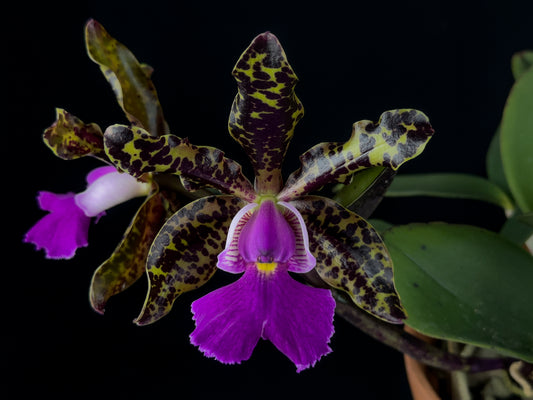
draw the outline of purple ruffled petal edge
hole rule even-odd
[[[56,194],[44,191],[39,193],[37,200],[41,209],[50,212],[39,220],[26,234],[23,242],[32,243],[36,246],[37,250],[44,249],[46,258],[55,259],[68,259],[73,257],[77,249],[88,245],[88,233],[90,222],[90,218],[76,205],[73,193],[63,194]]]
[[[196,326],[190,337],[191,343],[197,346],[206,356],[215,358],[224,363],[239,363],[249,358],[260,337],[269,340],[295,364],[298,372],[312,366],[323,356],[331,352],[329,341],[334,332],[333,323],[335,303],[329,290],[309,287],[293,280],[285,269],[279,267],[272,273],[261,273],[253,265],[249,265],[244,275],[234,283],[210,293],[194,302],[191,307]]]

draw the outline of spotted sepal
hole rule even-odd
[[[240,58],[233,69],[233,73],[238,85],[238,92],[233,103],[229,118],[229,130],[231,135],[244,149],[251,161],[255,172],[258,193],[278,193],[282,186],[281,166],[296,124],[304,114],[303,106],[294,93],[297,77],[288,62],[285,53],[278,40],[273,34],[266,32],[256,37]]]
[[[142,310],[135,323],[139,325],[144,325],[152,323],[164,316],[170,311],[175,300],[181,294],[198,288],[208,281],[216,271],[217,256],[224,248],[228,230],[232,220],[239,210],[248,203],[234,196],[222,195],[204,197],[186,205],[171,217],[160,230],[151,247],[146,266],[149,283],[149,290]]]
[[[162,191],[156,191],[141,206],[126,231],[122,240],[109,259],[99,266],[93,275],[89,293],[90,302],[94,310],[100,313],[104,313],[105,306],[110,297],[127,289],[145,273],[145,267],[149,249],[159,230],[166,220],[178,209],[179,201],[173,193]]]
[[[367,120],[356,122],[353,126],[351,138],[345,143],[331,142],[318,144],[300,156],[301,168],[290,175],[284,188],[277,198],[287,201],[306,193],[310,193],[321,188],[328,183],[336,182],[347,183],[350,177],[356,172],[369,167],[382,166],[396,170],[405,162],[419,155],[423,150],[434,132],[427,117],[421,112],[413,109],[400,109],[384,112],[381,116],[377,124]]]
[[[109,161],[104,151],[103,136],[101,129],[97,124],[93,123],[86,124],[78,118],[61,108],[56,108],[56,119],[54,123],[44,131],[43,138],[45,143],[58,157],[68,160],[75,159],[90,155],[105,161]]]
[[[150,134],[157,136],[168,133],[168,127],[163,115],[162,108],[159,101],[155,87],[150,78],[152,68],[140,63],[129,49],[110,35],[103,26],[94,20],[89,20],[85,29],[85,37],[87,52],[90,58],[99,65],[100,69],[111,86],[119,104],[132,124],[144,127]]]
[[[225,157],[223,152],[216,148],[203,146],[197,146],[190,144],[186,138],[182,139],[173,135],[164,135],[157,138],[152,137],[143,129],[139,127],[129,127],[122,125],[112,125],[104,132],[104,143],[107,154],[113,163],[123,170],[136,177],[149,172],[179,174],[186,188],[190,187],[189,182],[215,188],[224,193],[233,194],[251,202],[255,199],[256,195],[250,182],[242,173],[241,166],[234,161]]]
[[[300,212],[307,226],[310,244],[310,250],[316,259],[316,270],[321,278],[328,284],[347,293],[358,306],[377,317],[392,323],[401,323],[406,316],[393,282],[393,265],[387,249],[377,232],[367,221],[330,199],[317,196],[305,196],[300,199],[291,202]]]

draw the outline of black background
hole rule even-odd
[[[66,261],[47,260],[30,245],[21,243],[24,234],[43,213],[34,202],[38,190],[61,192],[84,190],[84,175],[98,164],[95,160],[61,161],[42,144],[41,132],[55,120],[55,107],[63,107],[86,122],[96,122],[102,127],[126,121],[108,85],[84,51],[83,27],[88,18],[94,18],[141,59],[155,68],[153,78],[171,131],[196,143],[219,147],[249,170],[244,156],[226,132],[227,116],[237,88],[230,73],[238,57],[256,35],[268,29],[279,38],[300,81],[296,89],[307,113],[297,128],[284,168],[286,174],[298,167],[298,155],[319,141],[340,141],[349,138],[352,123],[362,119],[377,120],[382,111],[395,108],[416,108],[427,113],[437,133],[421,156],[402,167],[401,172],[464,172],[485,176],[485,154],[513,82],[509,60],[514,52],[533,47],[533,18],[529,1],[482,2],[412,1],[337,2],[245,1],[225,2],[97,1],[18,3],[10,10],[2,10],[4,78],[8,86],[3,130],[4,224],[3,298],[1,363],[5,371],[0,375],[10,399],[26,398],[27,394],[74,398],[153,398],[233,394],[245,398],[281,396],[285,393],[363,399],[411,399],[400,353],[379,344],[338,318],[331,345],[334,351],[313,368],[296,375],[294,366],[268,342],[260,341],[251,359],[241,365],[227,366],[206,358],[187,339],[194,327],[189,310],[190,302],[221,284],[218,276],[205,287],[180,298],[168,316],[151,326],[137,327],[131,322],[142,306],[147,283],[144,279],[110,301],[103,317],[90,309],[87,292],[93,270],[111,253],[140,202],[133,201],[113,210],[90,230],[90,247],[78,250],[76,258]],[[396,223],[439,220],[475,224],[497,230],[504,217],[498,209],[474,201],[419,199],[385,199],[374,215]]]

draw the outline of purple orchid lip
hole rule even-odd
[[[134,197],[147,195],[151,189],[151,184],[138,181],[130,175],[117,172],[116,167],[104,166],[91,171],[86,178],[88,185],[86,190],[78,194],[71,193],[65,194],[58,194],[47,192],[40,192],[37,200],[41,209],[50,212],[39,220],[25,235],[24,241],[34,243],[37,249],[44,249],[47,258],[62,259],[72,258],[78,248],[88,246],[88,232],[92,216],[96,217],[95,221],[104,214],[107,209]]]
[[[78,194],[75,197],[76,204],[84,211],[87,216],[93,217],[112,207],[122,203],[135,197],[145,196],[151,191],[151,184],[139,181],[135,178],[128,174],[118,172],[114,167],[112,171],[106,171],[91,182],[85,191]]]
[[[270,341],[295,364],[298,372],[312,366],[323,356],[331,352],[329,341],[334,331],[333,324],[335,302],[329,290],[310,287],[292,279],[288,272],[307,272],[315,266],[316,259],[309,253],[307,232],[301,214],[289,203],[276,203],[274,199],[267,198],[258,204],[252,203],[245,206],[237,213],[231,224],[225,249],[218,257],[218,267],[233,273],[245,272],[236,282],[213,292],[195,301],[191,306],[196,326],[189,339],[207,356],[228,364],[239,363],[248,359],[260,338]]]
[[[40,219],[25,235],[24,241],[28,243],[32,243],[36,246],[37,250],[44,249],[47,258],[56,259],[68,259],[73,257],[77,249],[88,245],[88,233],[90,222],[90,217],[87,217],[81,209],[75,204],[74,193],[58,194],[43,191],[39,193],[37,200],[41,209],[50,213]]]

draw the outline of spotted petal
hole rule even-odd
[[[158,98],[155,87],[150,78],[151,70],[140,64],[130,50],[111,36],[96,20],[90,20],[86,26],[85,33],[86,45],[88,54],[93,61],[99,65],[104,75],[112,87],[118,102],[124,111],[128,119],[132,124],[142,126],[154,136],[169,133]]]
[[[141,277],[145,272],[146,261],[150,246],[159,230],[167,218],[171,216],[177,209],[178,202],[173,194],[163,191],[157,191],[145,201],[138,211],[131,224],[127,229],[121,242],[111,256],[94,272],[90,288],[90,301],[92,306],[97,312],[102,313],[109,298],[125,290]]]
[[[288,62],[285,53],[278,40],[273,34],[266,32],[256,37],[242,55],[234,67],[233,74],[238,84],[238,92],[232,106],[229,121],[229,130],[232,137],[242,146],[249,157],[255,171],[257,191],[261,193],[278,193],[282,186],[281,166],[296,124],[303,116],[303,106],[294,93],[297,77]]]
[[[107,155],[119,168],[136,177],[148,172],[169,173],[180,175],[186,188],[188,187],[190,181],[211,186],[225,193],[233,194],[249,201],[253,201],[256,196],[251,184],[242,173],[241,166],[233,160],[224,157],[224,153],[216,148],[203,146],[196,146],[189,143],[187,139],[182,139],[173,135],[164,135],[158,138],[151,137],[144,129],[137,127],[129,127],[122,125],[111,125],[104,133],[104,143]]]
[[[85,156],[90,155],[105,161],[108,160],[104,151],[102,131],[98,125],[94,123],[85,124],[80,119],[61,108],[56,108],[56,121],[48,128],[44,132],[43,139],[46,145],[59,157],[67,160],[76,159]]]
[[[300,212],[304,219],[309,233],[310,249],[317,261],[316,270],[322,279],[332,287],[345,291],[359,307],[388,322],[399,323],[406,318],[405,314],[394,286],[392,261],[382,240],[372,226],[362,218],[330,199],[317,196],[307,196],[295,201],[291,202]]]
[[[170,218],[160,230],[153,243],[149,253],[146,267],[149,280],[149,291],[143,309],[135,322],[140,326],[154,322],[168,313],[171,309],[174,301],[180,294],[196,289],[209,280],[216,270],[217,255],[223,250],[229,226],[233,218],[246,202],[234,196],[221,195],[201,198],[183,207]]]
[[[395,170],[405,162],[419,155],[423,150],[434,132],[427,117],[420,111],[409,109],[401,109],[384,112],[381,116],[377,124],[367,120],[360,121],[354,124],[350,140],[344,143],[333,142],[318,144],[300,156],[302,167],[289,176],[286,185],[277,198],[287,201],[319,189],[328,183],[337,182],[346,183],[352,175],[356,172],[369,167],[382,166],[391,168]]]

